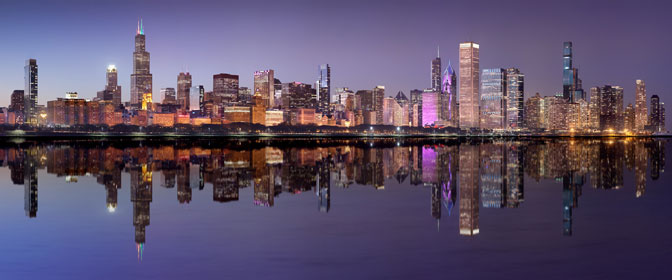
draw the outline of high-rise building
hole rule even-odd
[[[282,105],[282,109],[288,110],[288,109],[311,108],[315,108],[318,101],[314,99],[315,91],[310,84],[295,82],[282,84],[282,91],[281,95]]]
[[[422,126],[433,126],[440,121],[440,94],[439,92],[435,92],[431,89],[427,89],[422,95]]]
[[[459,151],[459,165],[460,169],[459,174],[459,229],[460,235],[471,236],[479,234],[479,172],[479,161],[480,151],[478,145],[461,145]]]
[[[25,103],[24,102],[24,90],[14,90],[11,95],[10,105],[8,109],[15,112],[21,112],[21,114],[24,110]]]
[[[376,118],[376,123],[378,124],[382,124],[383,122],[383,101],[385,94],[385,87],[380,85],[376,86],[373,90],[373,100],[374,102],[373,107],[375,112]]]
[[[318,90],[317,103],[317,112],[329,115],[329,106],[331,98],[330,89],[330,68],[329,64],[323,64],[319,66],[318,73],[319,74],[317,92]]]
[[[165,105],[172,104],[176,104],[177,100],[176,99],[176,93],[175,88],[163,88],[160,90],[160,94],[163,98],[162,102],[161,103]]]
[[[231,74],[223,73],[213,75],[213,94],[215,97],[215,103],[222,103],[218,105],[227,105],[236,104],[240,101],[238,97],[239,85],[239,76]]]
[[[459,115],[460,113],[459,121],[460,127],[467,128],[478,128],[480,125],[479,119],[480,113],[479,108],[480,96],[479,92],[480,80],[479,51],[480,47],[478,43],[471,42],[460,43],[459,55],[460,57],[460,63],[459,72],[460,76],[459,85]]]
[[[507,97],[507,73],[505,69],[483,69],[482,82],[480,100],[480,128],[485,129],[503,129],[507,127],[506,123]]]
[[[435,92],[441,92],[442,88],[441,69],[441,60],[438,46],[437,49],[437,57],[433,59],[432,58],[431,65],[431,89]]]
[[[600,129],[603,131],[619,131],[623,129],[623,88],[617,86],[604,85],[606,86],[600,88]]]
[[[118,74],[117,69],[115,65],[108,65],[106,73],[106,82],[105,91],[112,94],[112,102],[115,106],[119,106],[121,103],[121,87],[118,83]]]
[[[507,128],[512,129],[518,129],[523,127],[524,121],[524,74],[520,72],[520,70],[516,68],[510,68],[506,69],[507,87],[506,85],[507,106]]]
[[[644,80],[636,80],[636,86],[635,91],[636,89],[635,112],[635,130],[642,131],[648,123],[648,111],[646,101],[646,86]]]
[[[582,88],[582,84],[581,80],[578,76],[578,69],[573,67],[573,46],[572,42],[568,41],[563,43],[563,97],[570,102],[575,102],[579,99],[585,99],[585,95]]]
[[[26,66],[24,67],[25,73],[25,78],[24,103],[24,123],[31,125],[36,126],[38,122],[37,110],[38,92],[38,66],[35,59],[30,59],[26,61]]]
[[[254,96],[260,96],[266,108],[275,108],[274,99],[275,90],[274,87],[274,70],[265,70],[263,71],[256,71],[254,74]]]
[[[589,124],[589,128],[593,130],[600,130],[600,120],[601,104],[600,100],[601,96],[600,87],[592,87],[590,94],[589,113],[590,119]]]
[[[536,93],[535,96],[528,98],[525,103],[525,112],[524,116],[525,120],[525,126],[529,129],[540,129],[544,128],[542,118],[542,110],[543,112],[542,105],[542,99],[539,93]]]
[[[415,89],[410,91],[409,118],[412,126],[416,127],[422,125],[422,97],[423,91],[421,90]]]
[[[189,110],[191,111],[195,111],[202,110],[202,105],[205,92],[204,87],[205,86],[200,85],[199,86],[195,86],[190,88],[189,95],[190,102],[189,100],[190,107]]]
[[[146,50],[146,40],[142,20],[138,24],[138,28],[136,32],[135,41],[135,50],[133,54],[133,72],[131,75],[131,97],[130,104],[138,109],[143,102],[143,97],[147,96],[146,93],[152,93],[152,75],[150,72],[150,54]]]
[[[449,60],[448,66],[445,70],[443,76],[441,96],[441,118],[447,126],[459,127],[459,110],[457,100],[458,99],[457,92],[457,78],[455,73]]]
[[[635,111],[633,106],[630,102],[626,107],[626,108],[624,112],[624,129],[628,131],[634,131],[635,129]]]
[[[650,101],[651,102],[650,109],[650,115],[649,120],[650,130],[654,132],[661,132],[665,130],[665,126],[664,121],[665,118],[664,113],[664,106],[660,99],[658,95],[652,95]]]
[[[182,72],[178,74],[177,83],[177,103],[180,109],[184,111],[189,111],[190,107],[190,101],[189,97],[190,89],[192,85],[192,77],[189,72],[183,73]]]

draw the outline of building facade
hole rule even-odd
[[[140,20],[135,38],[135,49],[133,55],[133,72],[131,75],[131,97],[130,104],[134,107],[139,108],[143,102],[143,98],[148,93],[152,93],[153,88],[152,85],[152,75],[150,72],[150,54],[146,50],[146,39],[142,22]]]
[[[507,113],[507,73],[505,69],[483,69],[480,103],[480,128],[485,129],[503,129],[507,127],[506,119]]]
[[[460,63],[459,68],[459,104],[460,108],[459,113],[459,122],[461,128],[478,128],[480,125],[479,119],[480,113],[479,109],[480,93],[480,71],[479,52],[480,48],[479,44],[472,42],[460,43],[459,54]]]

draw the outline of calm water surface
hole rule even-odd
[[[464,140],[447,139],[305,140],[76,141],[16,141],[0,143],[0,279],[222,279],[623,279],[665,279],[672,275],[672,177],[665,170],[665,155],[670,153],[669,139],[602,139]]]

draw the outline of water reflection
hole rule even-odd
[[[239,189],[253,188],[253,205],[272,208],[280,195],[313,192],[317,210],[326,213],[331,211],[331,188],[349,188],[356,185],[384,190],[386,182],[426,187],[430,198],[430,214],[436,221],[437,231],[442,214],[450,216],[455,211],[459,212],[459,235],[470,236],[479,234],[479,212],[481,208],[518,208],[525,203],[525,179],[555,181],[562,189],[563,235],[572,236],[573,210],[577,208],[584,187],[607,190],[630,189],[625,187],[624,172],[634,172],[634,197],[639,198],[646,194],[647,178],[657,180],[664,171],[666,140],[643,138],[615,138],[611,139],[535,139],[522,141],[492,140],[446,140],[416,139],[261,141],[218,142],[209,140],[166,142],[104,142],[100,141],[3,143],[0,147],[0,160],[10,171],[13,184],[25,186],[24,209],[28,217],[36,219],[38,211],[38,170],[44,169],[70,182],[76,182],[79,176],[93,176],[105,188],[107,209],[114,213],[118,204],[118,190],[123,187],[122,173],[130,174],[130,200],[132,204],[135,241],[140,259],[147,237],[155,174],[159,179],[158,186],[176,190],[177,203],[191,203],[193,191],[204,191],[206,185],[212,186],[212,201],[219,203],[239,203]]]

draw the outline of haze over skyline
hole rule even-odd
[[[534,94],[551,95],[562,91],[562,41],[574,41],[574,59],[585,89],[606,84],[624,86],[625,104],[634,102],[635,79],[646,80],[648,98],[655,93],[668,102],[670,87],[667,81],[667,66],[672,64],[672,57],[665,50],[672,48],[672,38],[664,27],[672,25],[672,20],[665,14],[672,4],[653,1],[627,1],[569,1],[539,5],[534,1],[337,1],[256,1],[252,3],[209,3],[205,1],[128,1],[105,2],[75,1],[44,1],[3,3],[0,7],[0,16],[6,24],[0,25],[0,36],[5,39],[0,56],[0,89],[4,94],[0,105],[7,106],[12,89],[24,89],[24,67],[26,59],[35,58],[39,66],[39,104],[65,95],[65,91],[76,91],[84,98],[92,98],[104,87],[107,64],[115,64],[118,69],[123,101],[129,101],[134,37],[138,18],[143,18],[154,79],[154,102],[161,102],[160,88],[177,86],[177,73],[188,70],[193,75],[193,83],[212,91],[212,75],[219,73],[239,74],[241,86],[252,87],[253,71],[272,68],[281,82],[315,83],[319,63],[329,63],[332,68],[332,88],[349,87],[353,89],[371,89],[377,85],[385,85],[387,97],[397,92],[430,87],[430,63],[439,45],[444,69],[450,59],[456,71],[459,42],[473,40],[481,45],[481,68],[518,67],[526,76],[526,98]]]

